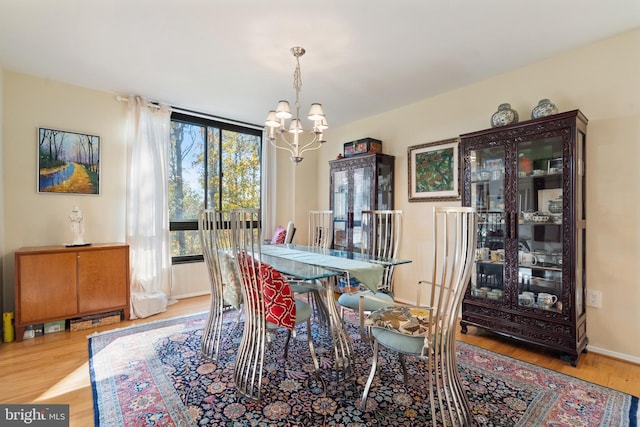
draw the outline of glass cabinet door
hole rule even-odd
[[[563,175],[562,138],[558,136],[540,140],[521,142],[517,144],[518,166],[517,190],[518,238],[518,305],[562,312],[562,279],[563,251],[562,244],[563,200],[562,179]]]
[[[348,221],[349,184],[347,169],[341,171],[335,171],[334,178],[333,197],[334,203],[333,207],[334,213],[334,245],[338,248],[346,247],[347,243]]]
[[[353,200],[353,224],[352,235],[353,251],[359,252],[362,247],[362,228],[361,224],[362,210],[371,210],[371,187],[374,179],[373,172],[373,168],[369,166],[364,166],[353,170],[354,195]]]
[[[504,284],[505,239],[505,202],[504,198],[505,160],[505,147],[492,147],[474,150],[469,153],[471,177],[471,206],[476,208],[479,214],[478,237],[475,268],[473,269],[471,281],[471,296],[502,303],[506,295]]]

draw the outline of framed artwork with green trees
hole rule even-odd
[[[459,141],[458,137],[445,140],[408,147],[408,176],[409,202],[460,200],[460,174]]]
[[[77,194],[98,195],[100,188],[100,136],[45,128],[38,128],[38,192],[45,193],[70,193]]]

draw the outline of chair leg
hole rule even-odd
[[[210,310],[204,330],[201,346],[201,354],[218,361],[218,353],[222,336],[223,316],[223,302],[222,297],[215,292],[213,292],[211,298]]]
[[[468,426],[472,425],[472,418],[470,406],[459,376],[455,351],[455,340],[448,342],[443,342],[439,343],[444,350],[437,351],[429,357],[429,374],[430,396],[432,412],[434,421],[438,419],[442,425],[463,426]],[[440,411],[436,414],[435,410],[436,402]]]
[[[254,316],[247,316],[245,312],[245,323],[241,342],[238,350],[234,367],[234,381],[237,392],[246,397],[256,400],[260,400],[261,396],[262,374],[267,332],[264,320],[261,321]]]
[[[288,358],[288,352],[290,340],[292,335],[292,331],[289,329],[287,329],[287,336],[285,341],[284,354],[284,359],[287,360]]]
[[[371,370],[364,389],[361,401],[361,410],[365,411],[368,394],[376,373],[378,361],[379,344],[377,340],[373,339],[373,352],[372,365]]]
[[[315,352],[315,348],[313,343],[311,329],[311,320],[307,318],[307,339],[310,352],[313,362],[315,371],[318,376],[319,376],[319,363]]]
[[[408,378],[406,364],[406,358],[404,354],[402,353],[398,353],[399,361],[402,369],[403,377],[405,388],[408,388]]]

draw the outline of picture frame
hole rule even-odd
[[[408,174],[409,202],[438,201],[451,201],[460,199],[460,177],[459,138],[451,138],[444,140],[408,147]]]
[[[96,135],[39,127],[38,132],[38,168],[37,189],[38,193],[55,193],[89,195],[98,195],[100,191],[100,137]]]

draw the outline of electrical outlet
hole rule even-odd
[[[601,291],[592,290],[588,290],[587,293],[587,306],[593,307],[596,308],[601,308],[602,304],[602,295]]]

